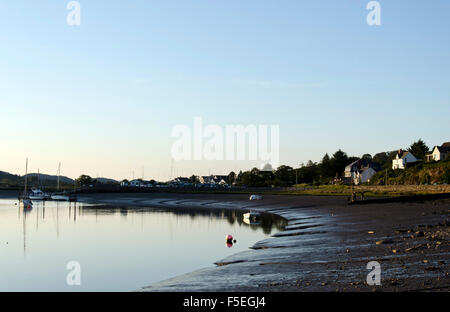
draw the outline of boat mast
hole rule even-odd
[[[28,162],[28,158],[26,158],[26,165],[25,180],[24,193],[24,197],[26,197],[27,191],[27,174]]]
[[[57,176],[57,192],[59,192],[60,184],[60,172],[61,162],[59,162]]]

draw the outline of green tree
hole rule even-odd
[[[237,179],[237,182],[239,185],[243,185],[251,187],[262,187],[271,186],[273,182],[274,178],[274,173],[270,171],[262,171],[257,168],[253,168],[252,170],[243,172],[240,172]]]
[[[389,161],[389,156],[388,152],[381,152],[376,154],[375,154],[372,159],[373,162],[378,163],[383,169],[385,166]]]
[[[193,184],[196,184],[200,182],[198,177],[195,175],[193,175],[189,178],[189,182]]]
[[[323,178],[332,178],[334,177],[334,173],[333,166],[331,159],[328,154],[327,152],[323,157],[320,165],[321,165],[320,169],[321,175]]]
[[[82,175],[77,179],[76,180],[76,185],[79,186],[84,186],[95,183],[94,182],[94,181],[90,176],[86,175]]]
[[[295,172],[293,168],[289,166],[281,165],[283,166],[278,167],[274,174],[274,180],[275,185],[280,186],[290,186],[294,184],[295,182]]]
[[[331,162],[332,162],[333,176],[337,175],[337,176],[341,177],[345,168],[351,161],[347,155],[346,153],[339,149],[338,151],[334,153]]]
[[[236,173],[233,171],[229,173],[227,178],[227,182],[230,186],[231,185],[235,182],[236,178]]]
[[[297,170],[298,183],[312,183],[316,181],[320,176],[320,169],[319,165],[312,163],[312,161],[309,161],[307,166],[301,166],[303,167],[297,169]]]
[[[413,154],[416,158],[424,160],[425,159],[425,155],[429,152],[429,148],[422,139],[420,139],[416,142],[415,142],[409,147],[408,151]]]

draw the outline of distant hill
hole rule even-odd
[[[10,173],[2,171],[0,171],[0,181],[4,180],[6,181],[17,182],[22,179],[21,178],[19,175],[10,174]]]
[[[37,179],[39,175],[39,180],[44,184],[47,182],[49,182],[53,184],[53,182],[56,183],[58,178],[58,176],[56,175],[50,175],[39,173],[31,173],[26,175],[32,180]],[[60,183],[69,184],[74,184],[74,180],[65,176],[60,176]]]
[[[56,187],[57,183],[58,175],[51,175],[40,173],[27,173],[29,187],[36,187],[43,186]],[[14,186],[16,187],[24,184],[24,176],[16,175],[8,173],[9,172],[0,171],[0,186],[10,186],[8,187]],[[101,177],[97,178],[91,178],[102,184],[118,184],[120,183],[116,180],[108,178]],[[64,176],[60,176],[60,185],[74,185],[75,181],[68,177]]]
[[[120,183],[116,180],[108,178],[104,178],[101,177],[97,178],[92,178],[98,181],[97,182],[104,184],[118,184]]]

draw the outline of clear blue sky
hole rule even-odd
[[[75,177],[83,173],[120,179],[141,176],[143,166],[145,178],[167,179],[171,171],[170,148],[174,140],[169,135],[176,124],[192,125],[194,116],[201,116],[205,124],[276,124],[280,125],[281,163],[294,166],[309,160],[319,161],[325,152],[332,153],[339,148],[354,156],[408,147],[414,140],[422,137],[430,147],[450,140],[450,1],[381,1],[381,26],[367,26],[367,0],[336,1],[189,0],[177,1],[81,1],[81,26],[72,28],[66,24],[66,0],[31,1],[0,1],[0,143],[0,170],[23,174],[25,158],[30,157],[30,171],[56,173],[58,161],[62,161],[62,174]],[[174,175],[225,173],[238,169],[249,169],[252,164],[244,162],[192,162],[174,163]]]

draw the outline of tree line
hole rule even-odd
[[[296,184],[312,184],[316,185],[325,184],[329,184],[342,178],[346,166],[359,159],[364,159],[377,164],[383,169],[391,167],[392,161],[396,156],[398,150],[378,153],[372,157],[370,154],[365,154],[360,157],[350,156],[340,149],[330,156],[327,152],[322,158],[320,162],[314,162],[310,160],[306,164],[302,164],[297,168],[283,165],[274,170],[259,170],[257,167],[247,171],[237,173],[231,172],[228,176],[228,183],[240,186],[257,187],[285,187],[292,186]],[[420,159],[424,159],[426,154],[429,153],[429,149],[423,140],[419,139],[418,141],[413,143],[407,150]]]
[[[341,180],[346,166],[359,159],[364,159],[377,164],[383,169],[390,168],[393,160],[397,154],[397,150],[377,153],[373,157],[369,154],[365,154],[360,157],[348,156],[347,153],[339,149],[330,156],[327,152],[318,163],[310,160],[305,164],[301,164],[296,168],[287,165],[283,165],[273,170],[270,167],[263,170],[256,168],[246,171],[241,171],[238,173],[230,172],[227,178],[228,184],[232,185],[254,187],[288,187],[297,184],[313,184],[315,185],[328,184]],[[413,143],[407,150],[420,159],[424,159],[426,154],[430,151],[428,146],[420,139]],[[99,182],[87,175],[81,175],[76,181],[77,186],[95,185]],[[189,178],[189,182],[196,184],[200,183],[198,176],[193,175]],[[153,179],[151,182],[156,183]]]

